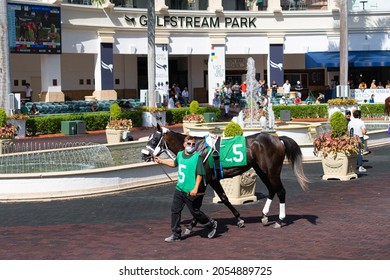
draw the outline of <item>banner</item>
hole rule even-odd
[[[211,105],[213,100],[215,91],[218,85],[221,86],[225,78],[225,45],[212,45],[210,52],[208,66],[208,89],[209,95],[208,101]]]
[[[101,43],[101,89],[104,90],[110,90],[114,89],[114,85],[113,66],[113,44],[111,43]]]
[[[160,90],[164,88],[164,84],[169,81],[169,66],[168,49],[168,45],[164,44],[159,44],[161,45],[156,45],[155,49],[156,59],[155,70],[155,74],[156,88]]]
[[[278,86],[282,86],[284,83],[284,57],[283,48],[284,48],[283,44],[272,44],[270,45],[269,66],[270,77],[269,80],[270,84],[275,80]]]

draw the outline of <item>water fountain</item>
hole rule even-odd
[[[40,173],[57,172],[81,170],[110,167],[114,165],[113,159],[109,150],[106,146],[102,145],[92,144],[83,146],[58,148],[52,149],[47,149],[40,151],[35,151],[37,150],[3,154],[0,157],[0,174]],[[18,151],[15,145],[9,148]],[[26,149],[23,146],[18,149]]]

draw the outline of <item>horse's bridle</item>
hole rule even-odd
[[[165,153],[169,156],[168,157],[174,160],[175,158],[169,150],[167,143],[164,140],[163,134],[168,132],[166,131],[157,131],[156,133],[160,135],[159,138],[158,142],[155,148],[151,147],[150,145],[146,145],[146,149],[150,155],[151,158],[153,158],[157,157],[163,153]]]

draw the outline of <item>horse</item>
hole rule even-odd
[[[224,178],[230,178],[242,174],[252,168],[253,168],[267,188],[269,193],[264,207],[262,211],[261,221],[264,226],[268,224],[268,215],[273,198],[276,194],[279,199],[280,206],[278,219],[275,223],[274,228],[280,228],[286,224],[284,220],[286,216],[285,208],[286,192],[281,181],[280,176],[285,157],[291,162],[292,168],[300,186],[305,192],[308,188],[309,179],[304,174],[302,162],[302,153],[300,147],[292,138],[285,136],[276,136],[266,133],[258,133],[253,135],[245,137],[247,164],[244,166],[223,168],[223,172]],[[153,134],[151,134],[145,147],[142,151],[142,159],[146,162],[153,161],[155,157],[165,153],[173,159],[174,157],[171,153],[176,154],[183,149],[183,144],[184,140],[187,135],[172,131],[165,127],[162,127],[158,124]],[[231,204],[220,182],[220,178],[215,174],[214,169],[209,166],[209,164],[205,164],[206,174],[206,183],[212,187],[219,197],[222,203],[228,207],[237,220],[237,227],[244,227],[244,220],[240,217],[240,213]],[[203,137],[194,137],[196,150],[200,153],[204,161],[210,153]],[[196,224],[196,220],[191,222],[190,228]]]
[[[390,119],[390,97],[388,97],[385,99],[384,112],[385,116],[385,120],[388,119]]]

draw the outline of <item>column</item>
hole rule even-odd
[[[281,0],[268,0],[268,4],[267,11],[281,11],[282,7],[281,9]]]
[[[212,12],[216,11],[214,12],[223,12],[222,0],[209,0],[209,5],[207,10]]]
[[[114,38],[115,32],[105,31],[98,31],[99,43],[98,53],[95,57],[95,90],[93,93],[93,97],[97,100],[117,100],[117,93],[114,89],[114,75],[113,52],[113,48]]]
[[[225,48],[226,38],[225,40],[226,35],[222,35],[210,37],[211,42],[209,58],[208,63],[208,103],[212,105],[212,99],[213,101],[215,91],[219,83],[220,87],[225,79]]]
[[[39,96],[39,101],[52,102],[63,102],[65,99],[64,93],[62,92],[61,83],[61,55],[49,54],[41,54],[41,86],[42,90]]]

